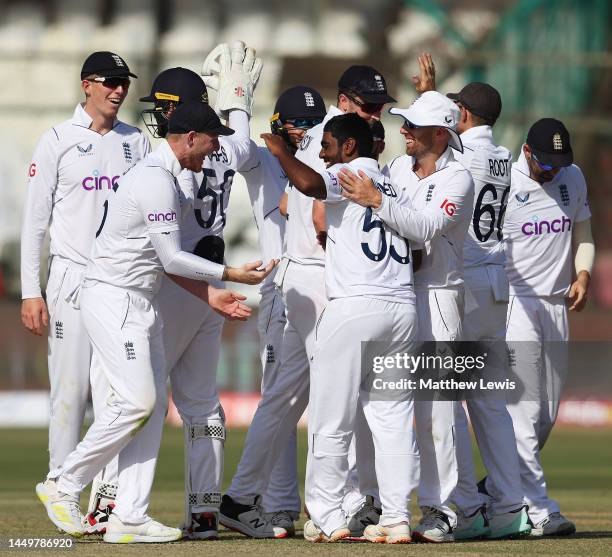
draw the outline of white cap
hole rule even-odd
[[[409,107],[405,109],[393,107],[389,111],[390,113],[402,116],[405,120],[419,127],[444,127],[449,131],[450,137],[449,145],[458,151],[463,152],[463,148],[461,140],[456,131],[460,116],[460,111],[456,104],[444,95],[436,91],[427,91],[418,97]]]

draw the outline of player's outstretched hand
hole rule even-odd
[[[264,141],[268,149],[273,156],[278,157],[283,154],[291,154],[284,140],[280,136],[270,133],[264,133],[259,136],[264,140]]]
[[[245,264],[238,268],[230,267],[226,267],[224,279],[228,281],[246,284],[255,285],[261,283],[272,271],[278,263],[278,259],[272,259],[265,268],[261,268],[262,262],[261,260],[251,263]]]
[[[431,54],[427,53],[423,53],[418,56],[419,70],[419,75],[412,76],[412,81],[415,86],[415,90],[419,95],[427,91],[431,91],[435,90],[435,66]]]
[[[578,312],[585,308],[587,300],[587,295],[590,279],[589,274],[585,271],[581,271],[578,275],[577,279],[572,283],[568,297],[570,302],[569,310]]]
[[[348,199],[362,206],[377,208],[381,205],[382,195],[375,186],[373,181],[360,169],[358,176],[345,167],[340,170],[338,176],[343,189],[342,195]]]
[[[252,309],[240,302],[246,300],[246,297],[228,289],[220,289],[209,285],[208,290],[207,302],[213,310],[228,320],[236,320],[245,321],[251,316]]]
[[[24,326],[32,333],[38,336],[42,336],[44,328],[48,326],[49,319],[46,304],[42,297],[35,298],[25,299],[22,301],[21,312],[21,319]]]

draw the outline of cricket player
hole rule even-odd
[[[107,523],[104,541],[112,543],[160,542],[175,541],[183,535],[180,529],[166,527],[148,516],[147,511],[165,409],[165,361],[162,336],[162,322],[158,314],[155,295],[159,290],[163,271],[181,277],[180,282],[228,318],[246,319],[251,311],[240,302],[244,297],[199,281],[214,279],[258,283],[273,269],[273,263],[263,270],[257,270],[258,263],[235,268],[211,262],[182,250],[179,220],[180,210],[177,177],[184,167],[199,173],[205,156],[219,148],[218,135],[230,135],[234,131],[224,126],[208,105],[199,101],[181,104],[174,112],[168,124],[168,135],[158,148],[117,182],[109,196],[81,288],[75,295],[79,300],[83,319],[88,336],[112,391],[106,407],[98,415],[82,441],[50,480],[37,485],[37,492],[52,522],[59,528],[76,537],[83,534],[79,504],[80,492],[114,456],[120,454],[117,504]]]
[[[130,78],[135,78],[124,59],[112,52],[94,52],[85,60],[81,72],[81,83],[86,102],[78,104],[72,118],[50,129],[40,140],[31,163],[21,242],[22,322],[33,334],[42,335],[44,327],[51,323],[48,333],[48,362],[50,385],[49,460],[50,477],[55,477],[61,465],[78,444],[91,381],[94,409],[97,413],[104,406],[107,389],[106,381],[98,366],[92,363],[92,352],[80,313],[69,301],[80,284],[99,223],[99,217],[107,196],[122,175],[150,151],[149,141],[141,131],[118,120],[118,112],[129,91]],[[39,280],[41,248],[47,227],[50,235],[49,275],[46,292],[46,304],[42,297]],[[111,501],[115,494],[116,470],[109,470],[110,481],[99,488]]]
[[[224,415],[219,400],[216,377],[224,319],[203,301],[194,299],[192,294],[165,276],[156,298],[164,324],[163,341],[174,401],[183,421],[185,434],[185,513],[184,534],[191,539],[216,539],[218,535],[218,510],[223,469],[223,446],[225,439]],[[181,199],[181,248],[219,264],[224,262],[223,231],[231,186],[235,171],[250,155],[249,121],[252,98],[235,94],[236,90],[254,91],[262,66],[254,51],[238,41],[231,46],[226,44],[220,45],[212,51],[205,65],[214,57],[220,59],[219,71],[214,84],[218,87],[216,107],[218,112],[225,113],[236,134],[219,138],[219,148],[206,156],[200,174],[184,168],[178,177]],[[208,102],[207,88],[201,77],[186,68],[171,68],[160,73],[154,81],[150,94],[140,101],[154,103],[153,109],[143,110],[143,119],[155,137],[165,137],[168,129],[168,119],[176,107],[187,101]]]
[[[362,406],[376,446],[376,469],[382,507],[379,524],[366,526],[364,534],[368,540],[392,543],[410,542],[409,513],[410,492],[417,486],[418,460],[412,425],[413,405],[410,395],[393,400],[376,400],[362,385],[373,371],[361,367],[362,342],[370,340],[415,340],[417,322],[409,242],[374,217],[371,209],[362,207],[343,198],[337,174],[345,164],[354,171],[361,170],[378,182],[382,191],[398,197],[398,203],[409,203],[408,191],[395,192],[384,178],[372,156],[373,139],[371,129],[365,121],[354,113],[331,118],[324,126],[321,155],[328,168],[319,174],[292,156],[276,138],[268,134],[263,136],[272,153],[276,155],[292,183],[303,193],[325,200],[328,225],[325,273],[329,301],[317,326],[315,351],[312,365],[309,409],[309,448],[306,499],[311,518],[304,527],[304,537],[310,541],[338,541],[351,535],[342,505],[349,469],[349,449],[355,427],[358,404]]]
[[[501,112],[502,105],[500,93],[488,84],[474,82],[465,86],[459,93],[446,95],[456,103],[461,112],[458,127],[464,148],[463,153],[456,153],[456,159],[470,171],[475,184],[473,213],[464,247],[465,315],[463,324],[464,340],[488,342],[491,350],[499,349],[505,336],[505,319],[507,311],[507,279],[504,268],[504,257],[501,243],[503,218],[510,189],[510,172],[512,155],[505,147],[496,145],[493,140],[492,128]],[[467,399],[466,403],[482,457],[492,483],[490,504],[485,515],[476,488],[470,436],[463,406],[457,405],[456,429],[457,435],[458,485],[453,499],[458,508],[458,522],[454,532],[455,539],[516,537],[530,534],[531,527],[523,499],[514,429],[503,397],[474,396]]]
[[[501,112],[502,105],[500,93],[488,84],[474,82],[467,85],[458,93],[447,94],[460,108],[460,116],[457,127],[464,147],[463,152],[455,151],[455,158],[470,171],[475,184],[473,216],[464,247],[465,314],[463,324],[464,341],[484,341],[489,352],[498,351],[498,361],[506,361],[501,353],[507,309],[507,278],[505,274],[502,244],[502,223],[510,187],[510,170],[512,155],[505,147],[496,145],[493,140],[492,129]],[[505,397],[476,395],[468,398],[466,402],[481,454],[491,480],[489,505],[486,514],[475,480],[471,441],[463,405],[458,404],[456,418],[458,483],[453,499],[458,509],[456,526],[453,531],[455,539],[516,537],[529,534],[531,528],[523,501],[514,430],[505,402]],[[435,66],[430,54],[421,54],[419,58],[420,76],[413,78],[417,91],[435,90]],[[504,369],[496,370],[489,368],[489,373],[504,373]]]
[[[510,292],[508,308],[506,339],[509,345],[511,370],[525,379],[528,392],[508,405],[516,434],[524,499],[533,525],[531,536],[562,535],[575,533],[575,525],[561,514],[558,503],[548,497],[540,453],[555,423],[567,369],[568,311],[580,311],[585,307],[595,253],[590,224],[590,213],[585,180],[580,168],[574,164],[569,132],[561,121],[545,118],[534,123],[530,129],[518,160],[512,167],[512,183],[503,227],[504,247]],[[572,269],[572,244],[576,247]]]
[[[246,182],[256,224],[259,231],[259,246],[264,260],[281,258],[283,251],[283,243],[286,221],[278,209],[288,180],[277,159],[264,147],[258,147],[252,142],[252,156],[241,170]],[[280,359],[283,332],[286,322],[284,305],[280,292],[275,288],[273,272],[262,284],[259,308],[258,327],[260,342],[260,355],[263,373],[261,406],[281,407],[291,402],[285,396],[287,378],[308,373],[303,360],[298,361],[298,369],[292,370]],[[299,516],[301,508],[297,476],[297,438],[295,428],[270,474],[270,481],[262,501],[264,511],[270,515],[270,523],[278,536],[284,528],[289,536],[295,533],[294,522]],[[283,138],[290,150],[296,151],[306,131],[322,121],[326,112],[324,101],[315,89],[304,86],[295,86],[284,91],[277,100],[270,123],[272,132]],[[253,451],[268,455],[270,448],[256,441],[252,442],[253,436],[248,434],[242,458],[251,460]],[[251,424],[251,428],[254,433],[259,427],[260,417],[266,413],[258,410]],[[242,469],[240,465],[232,483],[256,481],[240,475]]]
[[[267,490],[271,470],[308,403],[310,361],[314,350],[314,334],[316,322],[327,302],[324,273],[325,254],[321,244],[325,237],[325,210],[321,202],[304,195],[289,183],[287,206],[288,217],[285,236],[285,253],[276,273],[275,282],[282,293],[287,319],[282,342],[281,357],[283,369],[305,370],[290,377],[285,375],[286,383],[282,396],[289,403],[272,407],[261,405],[259,420],[267,426],[249,432],[249,441],[269,448],[269,454],[261,454],[259,458],[243,457],[236,475],[221,505],[221,522],[251,537],[275,537],[274,532],[267,525],[257,498]],[[369,123],[378,120],[385,103],[396,101],[388,94],[384,77],[371,66],[350,66],[339,79],[337,106],[330,107],[322,123],[309,129],[301,141],[296,157],[315,170],[322,171],[326,168],[319,157],[324,124],[335,116],[347,113],[356,113]],[[362,535],[366,523],[378,523],[379,513],[371,512],[368,521],[359,511],[364,498],[360,498],[358,505],[351,513],[359,517],[358,523],[353,531],[354,535]]]
[[[428,91],[419,96],[408,109],[391,108],[389,112],[403,117],[404,123],[400,131],[406,140],[406,154],[396,158],[383,170],[389,177],[394,188],[407,188],[420,218],[426,219],[427,235],[420,269],[415,274],[415,289],[418,309],[420,340],[452,341],[461,339],[463,304],[463,247],[471,214],[474,184],[470,174],[453,156],[453,150],[462,151],[461,141],[456,131],[460,111],[451,100],[435,91]],[[456,515],[450,506],[451,496],[457,484],[457,469],[454,440],[454,424],[455,402],[442,400],[430,401],[420,400],[415,403],[415,418],[421,465],[418,501],[424,515],[414,531],[414,537],[423,541],[434,542],[452,541]],[[407,225],[415,220],[413,212],[397,206],[393,200],[379,194],[371,183],[343,170],[340,175],[347,197],[363,205],[373,207],[382,221],[406,237],[410,235]]]

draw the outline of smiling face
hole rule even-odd
[[[186,136],[188,151],[186,158],[183,165],[186,168],[195,172],[201,172],[205,157],[210,154],[216,151],[220,148],[218,134],[203,132],[189,132]]]
[[[329,132],[324,132],[321,144],[321,150],[319,156],[325,163],[328,168],[336,164],[342,163],[342,150],[336,138]]]
[[[410,128],[406,121],[401,127],[400,132],[406,142],[406,154],[413,157],[418,158],[432,150],[436,127],[430,127]]]
[[[86,96],[85,108],[90,114],[92,113],[99,115],[105,119],[113,119],[117,117],[118,112],[128,93],[130,83],[129,78],[115,79],[110,78],[104,82],[94,81],[94,76],[90,76],[82,81],[82,88]]]

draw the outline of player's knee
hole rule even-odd
[[[312,441],[312,452],[315,457],[348,457],[349,448],[352,436],[352,433],[340,433],[338,434],[314,434]]]
[[[140,420],[149,418],[155,409],[158,398],[154,388],[150,389],[144,389],[135,396],[132,402],[132,412],[136,419]]]

